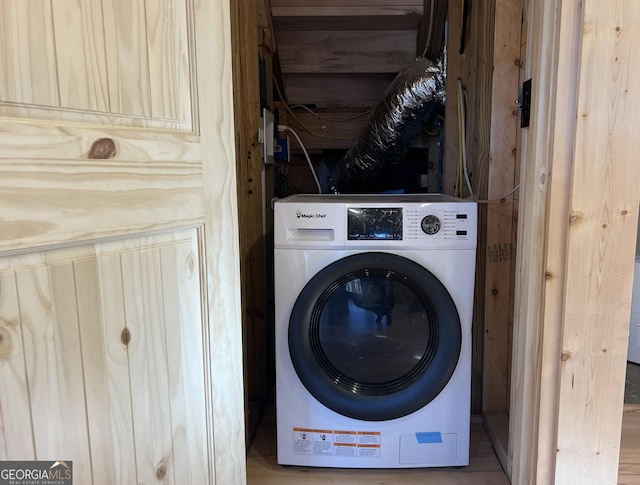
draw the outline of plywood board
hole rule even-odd
[[[368,122],[368,117],[364,111],[365,116],[353,117],[357,113],[340,111],[323,111],[320,118],[310,113],[297,110],[292,114],[287,112],[286,124],[294,130],[307,150],[322,149],[347,149],[351,147],[366,127]],[[291,133],[285,132],[280,136],[289,136],[290,150],[295,151],[301,151],[300,143]],[[328,121],[330,120],[346,120],[344,121]]]
[[[497,411],[508,412],[510,377],[511,320],[512,268],[515,263],[512,242],[514,199],[510,197],[502,198],[505,194],[511,193],[517,182],[514,177],[518,161],[516,157],[516,144],[519,122],[515,100],[519,87],[520,46],[522,7],[521,0],[496,0],[493,57],[490,146],[487,180],[487,199],[494,201],[487,204],[485,274],[483,376],[483,412]]]

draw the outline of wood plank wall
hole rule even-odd
[[[264,235],[263,217],[265,196],[262,182],[266,177],[262,154],[262,145],[259,141],[260,115],[259,58],[267,59],[266,65],[271,69],[271,57],[274,47],[269,10],[265,3],[246,0],[231,0],[233,47],[234,108],[236,139],[237,167],[237,180],[242,301],[243,350],[246,427],[246,442],[248,447],[259,422],[262,408],[270,389],[267,361],[268,349],[266,278],[265,272],[267,245]]]
[[[513,483],[548,484],[558,483],[613,484],[617,481],[624,380],[639,199],[640,169],[634,132],[640,124],[640,90],[634,80],[640,69],[640,54],[635,47],[640,39],[640,5],[635,0],[566,2],[529,1],[528,71],[534,78],[532,124],[523,141],[524,160],[521,237],[516,314],[516,355],[512,422],[513,450]]]
[[[514,222],[514,197],[502,198],[518,184],[514,177],[519,160],[516,156],[516,145],[519,122],[515,99],[518,93],[522,7],[521,0],[496,0],[494,28],[493,71],[491,90],[489,160],[487,179],[487,199],[493,202],[487,203],[485,281],[483,385],[483,412],[507,412],[509,407],[509,392],[511,333],[511,298],[513,285],[512,274],[513,261],[512,238]]]
[[[460,154],[458,116],[458,78],[462,82],[466,111],[466,146],[469,176],[474,198],[483,201],[499,199],[512,190],[516,183],[518,117],[515,100],[518,95],[522,6],[520,0],[493,0],[486,2],[475,2],[469,5],[464,38],[462,31],[463,11],[461,2],[449,2],[449,17],[455,20],[449,23],[446,123],[446,152],[444,182],[445,192],[451,194],[460,193],[466,197],[471,195],[465,185],[460,192],[458,179]],[[501,201],[479,204],[477,263],[474,314],[472,385],[472,408],[473,412],[506,413],[509,405],[509,391],[512,308],[514,251],[513,230],[517,222],[517,212],[512,196]]]
[[[474,75],[478,57],[481,56],[479,44],[465,42],[461,53],[463,23],[463,2],[454,1],[449,3],[449,18],[460,20],[450,22],[447,43],[447,102],[445,108],[445,146],[443,192],[452,195],[458,193],[461,153],[458,105],[458,79],[461,80],[466,98],[472,103],[477,99],[487,99],[489,94],[485,92],[483,96],[477,95],[477,81]],[[471,409],[473,413],[479,413],[482,405],[482,342],[483,338],[482,315],[484,288],[484,279],[476,274],[473,320],[471,386]],[[478,126],[489,126],[489,121],[486,117],[481,119],[482,115],[475,112],[474,107],[468,106],[467,110],[473,114],[467,127],[467,142],[472,139],[475,143],[467,143],[469,169],[475,183],[476,167],[481,163],[478,148]],[[474,33],[480,24],[487,19],[485,8],[486,2],[482,2],[467,19],[466,29],[473,24]],[[484,238],[479,233],[477,254],[479,259],[481,254],[485,254]],[[481,206],[478,215],[478,228],[484,227],[486,223],[486,215]]]

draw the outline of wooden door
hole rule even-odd
[[[5,0],[0,3],[0,460],[73,460],[75,483],[245,483],[245,466],[235,164],[233,128],[229,0]]]

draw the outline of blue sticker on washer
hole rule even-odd
[[[427,443],[442,443],[442,438],[440,432],[415,432],[417,442],[422,444]]]

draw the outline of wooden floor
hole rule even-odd
[[[464,468],[379,470],[335,469],[296,467],[286,468],[276,464],[275,416],[273,407],[269,407],[265,413],[247,458],[247,485],[307,485],[331,483],[335,484],[364,485],[421,485],[426,483],[433,485],[508,485],[509,481],[501,468],[484,431],[479,417],[472,417],[471,438],[470,465]],[[627,406],[625,410],[621,449],[618,485],[640,485],[640,406]]]
[[[508,485],[509,481],[500,466],[492,450],[491,445],[483,430],[479,416],[472,419],[471,436],[470,465],[463,468],[379,470],[337,469],[298,467],[286,468],[276,464],[275,416],[273,408],[269,407],[265,414],[247,458],[247,485],[272,485],[332,484],[367,485],[422,485],[426,483],[430,485]]]

